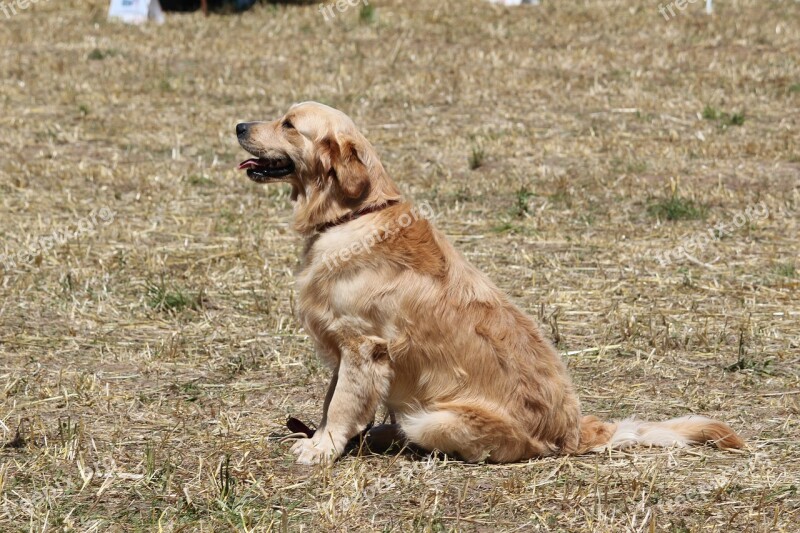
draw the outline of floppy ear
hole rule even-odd
[[[369,172],[360,155],[356,140],[347,136],[337,139],[332,136],[327,136],[320,141],[320,160],[324,170],[336,183],[344,196],[349,199],[357,199],[362,197],[367,193],[370,183]]]

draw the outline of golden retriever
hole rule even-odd
[[[367,428],[382,403],[397,417],[397,423],[375,429],[427,449],[453,454],[467,461],[509,462],[556,454],[576,454],[637,444],[667,446],[710,442],[721,448],[742,448],[744,441],[725,423],[694,415],[657,423],[628,420],[612,424],[581,413],[579,401],[562,359],[529,316],[522,312],[488,278],[468,263],[438,231],[403,198],[372,147],[346,114],[322,104],[309,102],[295,105],[278,121],[237,124],[236,131],[240,145],[254,157],[239,165],[257,183],[290,183],[294,210],[294,227],[306,241],[297,277],[300,321],[315,343],[317,355],[334,373],[323,406],[322,422],[313,437],[297,440],[292,449],[299,463],[312,464],[338,458],[349,440]]]

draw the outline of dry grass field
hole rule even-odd
[[[316,6],[259,6],[243,16],[171,15],[164,26],[129,27],[106,22],[106,1],[41,1],[11,17],[0,15],[0,384],[0,530],[4,531],[797,531],[800,515],[800,3],[786,0],[720,0],[712,18],[696,2],[667,22],[652,1],[546,1],[542,7],[500,8],[479,0],[375,0],[326,22]],[[331,468],[296,467],[281,437],[287,415],[318,422],[327,378],[294,314],[293,273],[300,245],[289,224],[291,208],[286,187],[259,187],[234,168],[246,156],[236,145],[233,126],[242,119],[273,118],[295,101],[312,99],[342,108],[363,128],[406,195],[431,204],[437,223],[462,252],[540,322],[567,359],[586,411],[610,420],[630,416],[655,419],[701,412],[727,421],[747,439],[748,449],[732,454],[710,448],[633,450],[498,466],[411,455],[346,457]]]

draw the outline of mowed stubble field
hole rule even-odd
[[[540,8],[501,9],[481,1],[378,1],[326,23],[316,6],[261,6],[242,16],[171,15],[164,26],[128,27],[105,22],[106,1],[43,2],[0,23],[0,203],[0,253],[10,256],[0,270],[0,531],[794,531],[800,521],[800,258],[800,4],[793,2],[722,1],[709,19],[696,4],[667,23],[652,2],[547,2]],[[240,119],[273,119],[294,102],[310,99],[329,103],[349,113],[370,138],[407,196],[431,204],[439,226],[465,255],[533,316],[564,353],[587,412],[610,420],[629,416],[656,419],[700,412],[728,421],[749,443],[744,451],[642,449],[497,466],[404,456],[346,457],[331,468],[295,467],[286,445],[277,442],[287,415],[318,422],[327,376],[294,316],[293,273],[301,244],[291,230],[288,188],[256,186],[233,168],[246,155],[236,146],[232,128]],[[721,224],[725,230],[666,265],[658,256]],[[85,230],[51,248],[24,252],[43,237],[78,228]]]

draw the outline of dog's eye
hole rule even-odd
[[[283,127],[283,128],[292,130],[295,129],[293,125],[289,120],[285,120],[282,125]]]

